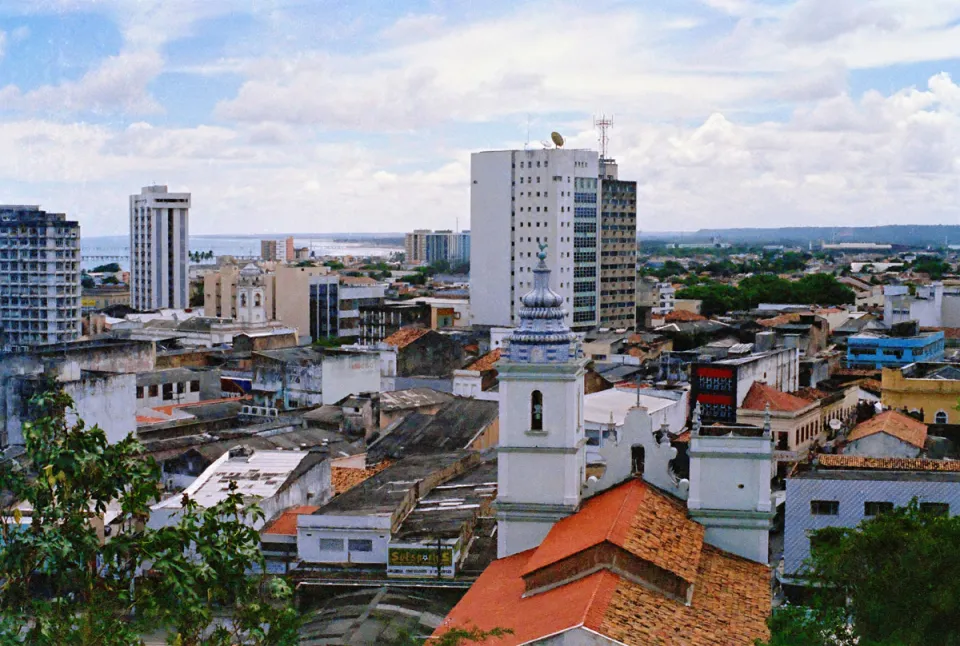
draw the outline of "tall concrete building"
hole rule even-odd
[[[618,180],[618,166],[613,159],[600,159],[601,194],[600,227],[600,295],[599,326],[607,328],[632,328],[636,327],[637,228],[636,181]]]
[[[405,235],[405,253],[407,263],[413,263],[432,264],[439,261],[446,261],[452,264],[465,263],[470,262],[470,231],[455,232],[451,230],[438,230],[418,229]]]
[[[600,261],[598,240],[600,213],[599,155],[594,150],[555,149],[492,151],[472,154],[471,163],[471,322],[480,325],[509,326],[519,324],[520,297],[533,287],[533,275],[540,244],[549,246],[547,265],[553,276],[553,287],[563,300],[566,325],[575,329],[589,329],[600,325],[599,289]]]
[[[74,340],[80,335],[81,295],[80,290],[80,235],[78,222],[67,220],[65,214],[47,213],[32,205],[0,205],[0,351],[21,351],[36,346]]]
[[[140,194],[130,196],[131,304],[134,309],[151,310],[163,308],[183,308],[189,305],[188,251],[189,237],[189,213],[191,198],[190,193],[168,193],[167,186],[156,185],[143,188]]]
[[[276,261],[278,258],[278,240],[261,240],[261,251],[260,258],[264,261]]]

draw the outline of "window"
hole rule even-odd
[[[166,383],[168,384],[163,384],[162,389],[163,392],[162,399],[166,401],[173,399],[173,383]]]
[[[876,516],[882,513],[887,513],[893,510],[893,502],[886,502],[868,501],[864,503],[864,516]]]
[[[538,390],[533,390],[531,397],[531,430],[538,431],[543,431],[543,410],[542,393]]]
[[[190,382],[190,392],[192,393],[201,391],[200,390],[200,384],[199,380],[194,380]]]
[[[373,552],[373,543],[371,539],[350,539],[348,542],[349,551],[354,552]]]
[[[811,508],[811,515],[839,515],[839,501],[832,501],[812,500],[810,504]]]
[[[933,502],[921,502],[919,506],[921,512],[941,516],[945,516],[949,515],[949,503]]]
[[[948,416],[945,411],[941,410],[935,414],[935,424],[948,424]]]
[[[183,382],[178,382],[176,385],[176,390],[177,394],[182,394],[185,392],[186,388],[186,384]]]
[[[157,397],[159,393],[159,389],[158,385],[150,385],[148,388],[148,393],[151,398]]]
[[[344,543],[343,539],[325,538],[319,538],[319,547],[320,551],[343,551],[344,547]]]

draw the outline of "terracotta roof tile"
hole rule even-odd
[[[768,403],[772,412],[795,412],[811,406],[811,402],[807,400],[779,390],[763,383],[755,381],[748,392],[741,407],[744,410],[764,411]]]
[[[847,436],[847,441],[852,442],[877,433],[885,433],[919,448],[924,448],[927,435],[927,428],[925,424],[896,410],[888,410],[856,426]]]
[[[392,461],[385,460],[369,468],[362,469],[343,467],[331,467],[331,480],[336,496],[343,493],[354,487],[388,467]]]
[[[380,284],[378,280],[365,276],[352,276],[340,275],[340,283],[346,285],[364,286],[365,285],[375,285]]]
[[[822,454],[817,457],[818,465],[826,468],[849,469],[899,470],[912,471],[936,471],[955,472],[960,471],[960,460],[940,460],[921,458],[883,458],[830,454]]]
[[[864,390],[878,395],[882,393],[882,381],[875,379],[865,379],[860,383],[860,387]]]
[[[933,332],[940,331],[944,333],[944,339],[960,339],[960,328],[932,327],[921,327],[919,332]]]
[[[765,621],[770,611],[770,570],[764,565],[742,559],[702,543],[703,527],[687,518],[684,506],[636,479],[588,500],[578,513],[556,524],[540,547],[491,563],[434,634],[438,635],[453,626],[489,629],[497,626],[512,629],[514,634],[484,642],[493,645],[519,645],[582,626],[628,646],[655,644],[668,645],[747,646],[768,636]],[[599,536],[694,583],[690,606],[605,569],[540,592],[529,593],[523,576],[562,557],[592,546]]]
[[[703,316],[690,311],[680,310],[676,310],[664,316],[664,321],[668,323],[671,322],[687,322],[708,320]]]
[[[275,519],[262,529],[261,534],[288,535],[297,535],[297,517],[300,515],[312,514],[319,509],[319,506],[303,506],[293,507],[285,510]]]
[[[800,320],[800,313],[786,313],[771,318],[758,320],[757,323],[764,327],[774,327],[790,323],[796,322]]]
[[[484,355],[469,365],[466,369],[467,370],[483,372],[493,369],[496,363],[501,357],[501,349],[497,348]]]
[[[430,329],[409,326],[402,328],[384,339],[383,343],[399,348],[403,348],[429,333]]]
[[[803,387],[790,394],[805,400],[809,402],[813,402],[825,399],[831,396],[831,394],[818,389],[810,387]]]

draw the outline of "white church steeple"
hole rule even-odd
[[[534,270],[534,288],[521,299],[523,306],[519,311],[520,325],[505,342],[501,360],[498,364],[500,404],[500,444],[498,450],[498,559],[538,546],[557,521],[577,510],[585,477],[585,439],[583,427],[584,361],[578,337],[564,324],[563,298],[550,289],[550,271],[546,265],[546,245],[541,245],[538,265]]]

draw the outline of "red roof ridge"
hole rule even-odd
[[[428,328],[422,328],[411,326],[407,326],[398,330],[384,339],[383,343],[394,346],[398,348],[403,348],[429,333],[431,330]]]
[[[749,390],[740,408],[745,410],[764,411],[768,403],[772,412],[797,412],[812,405],[811,401],[782,391],[759,381],[754,381]]]
[[[468,366],[466,370],[482,372],[492,369],[501,356],[501,348],[497,348],[480,357]]]
[[[879,433],[885,433],[919,448],[924,448],[928,432],[926,424],[896,410],[888,410],[854,427],[847,436],[847,442],[852,442]]]

